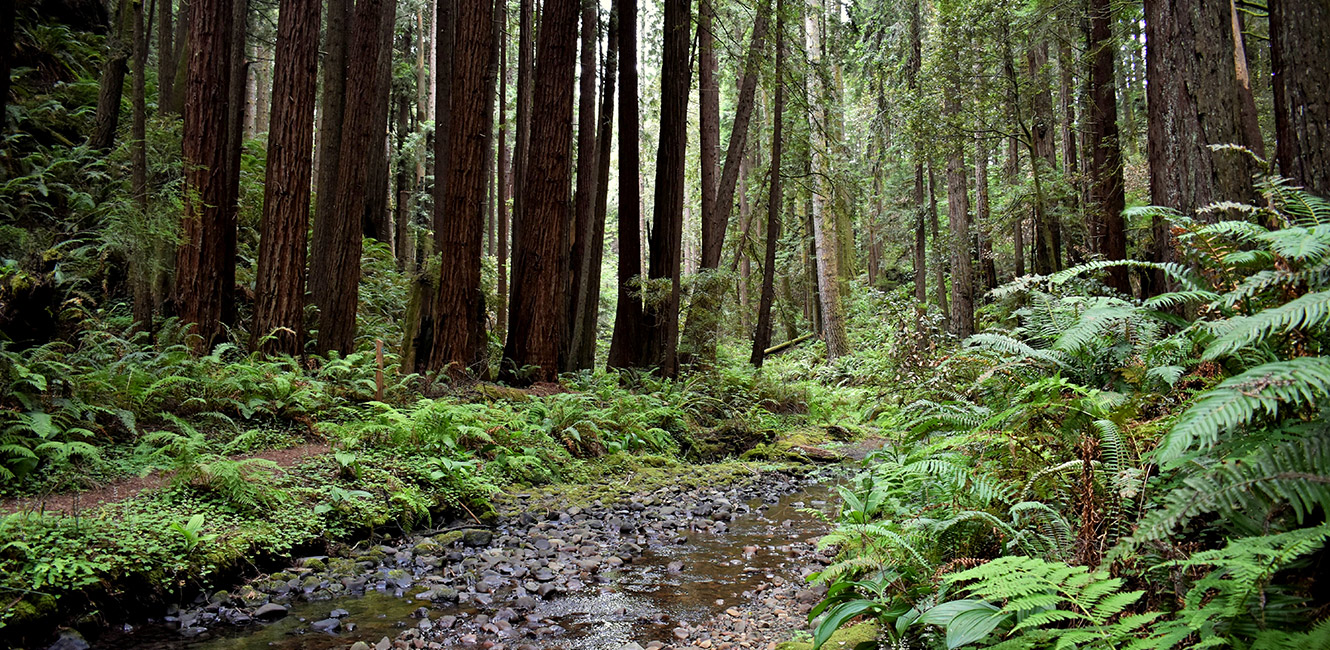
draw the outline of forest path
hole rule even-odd
[[[169,483],[172,475],[170,471],[154,470],[145,476],[122,478],[85,491],[69,491],[0,500],[0,516],[22,511],[56,513],[71,515],[94,508],[127,500],[145,491],[159,488]],[[306,443],[295,447],[263,451],[255,454],[230,456],[230,460],[262,459],[272,461],[282,468],[294,466],[308,458],[328,454],[331,448],[325,443]]]

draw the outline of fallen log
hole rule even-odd
[[[768,348],[764,350],[764,355],[772,355],[780,352],[804,342],[814,337],[815,333],[809,333]]]

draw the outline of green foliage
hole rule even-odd
[[[944,581],[951,586],[964,585],[959,589],[979,600],[950,601],[925,611],[920,618],[921,623],[940,625],[946,629],[948,649],[983,641],[995,630],[1006,625],[1005,640],[984,647],[1003,648],[1066,647],[1119,648],[1140,636],[1146,627],[1161,615],[1156,612],[1123,614],[1144,595],[1142,591],[1123,591],[1123,579],[1110,577],[1106,571],[1091,571],[1086,567],[1046,561],[1036,558],[1011,556],[999,558],[967,570],[948,575]]]

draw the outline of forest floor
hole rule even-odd
[[[75,516],[84,511],[105,505],[122,502],[137,496],[146,491],[162,488],[171,481],[171,473],[165,470],[152,470],[143,476],[121,478],[108,483],[94,485],[91,489],[64,491],[38,495],[8,498],[0,501],[0,515],[24,511],[61,514]],[[281,468],[289,468],[310,458],[329,455],[331,448],[326,442],[308,442],[293,447],[261,451],[251,454],[238,454],[230,456],[230,460],[240,461],[252,459],[271,461]]]

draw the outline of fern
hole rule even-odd
[[[1209,345],[1202,356],[1202,360],[1213,360],[1236,352],[1247,347],[1260,344],[1275,335],[1285,335],[1297,329],[1313,329],[1323,327],[1330,319],[1330,290],[1308,294],[1275,308],[1264,310],[1251,317],[1239,317],[1232,319],[1225,324],[1226,331]]]
[[[1166,463],[1178,460],[1197,444],[1203,449],[1214,447],[1222,432],[1253,424],[1258,415],[1277,416],[1281,410],[1314,405],[1330,391],[1330,357],[1302,357],[1290,360],[1267,363],[1225,380],[1206,393],[1182,415],[1164,438],[1155,453],[1159,460]]]
[[[1184,523],[1202,515],[1215,512],[1230,514],[1245,513],[1250,517],[1264,518],[1277,506],[1285,504],[1291,508],[1297,521],[1301,522],[1318,507],[1330,512],[1330,436],[1322,433],[1262,447],[1245,457],[1220,463],[1212,467],[1200,470],[1166,495],[1160,508],[1150,513],[1141,523],[1137,531],[1117,553],[1143,543],[1163,539],[1171,535]]]
[[[997,605],[996,609],[980,620],[954,613],[956,606],[947,602],[932,608],[921,617],[922,622],[945,625],[948,635],[948,647],[954,648],[973,638],[972,633],[953,639],[954,628],[991,630],[1010,624],[1006,640],[991,646],[995,648],[1025,648],[1044,643],[1058,647],[1116,648],[1143,636],[1145,628],[1161,615],[1157,613],[1123,614],[1143,596],[1143,591],[1122,591],[1124,580],[1112,577],[1106,572],[1028,557],[1010,556],[1000,558],[967,570],[947,575],[943,581],[980,601]]]

